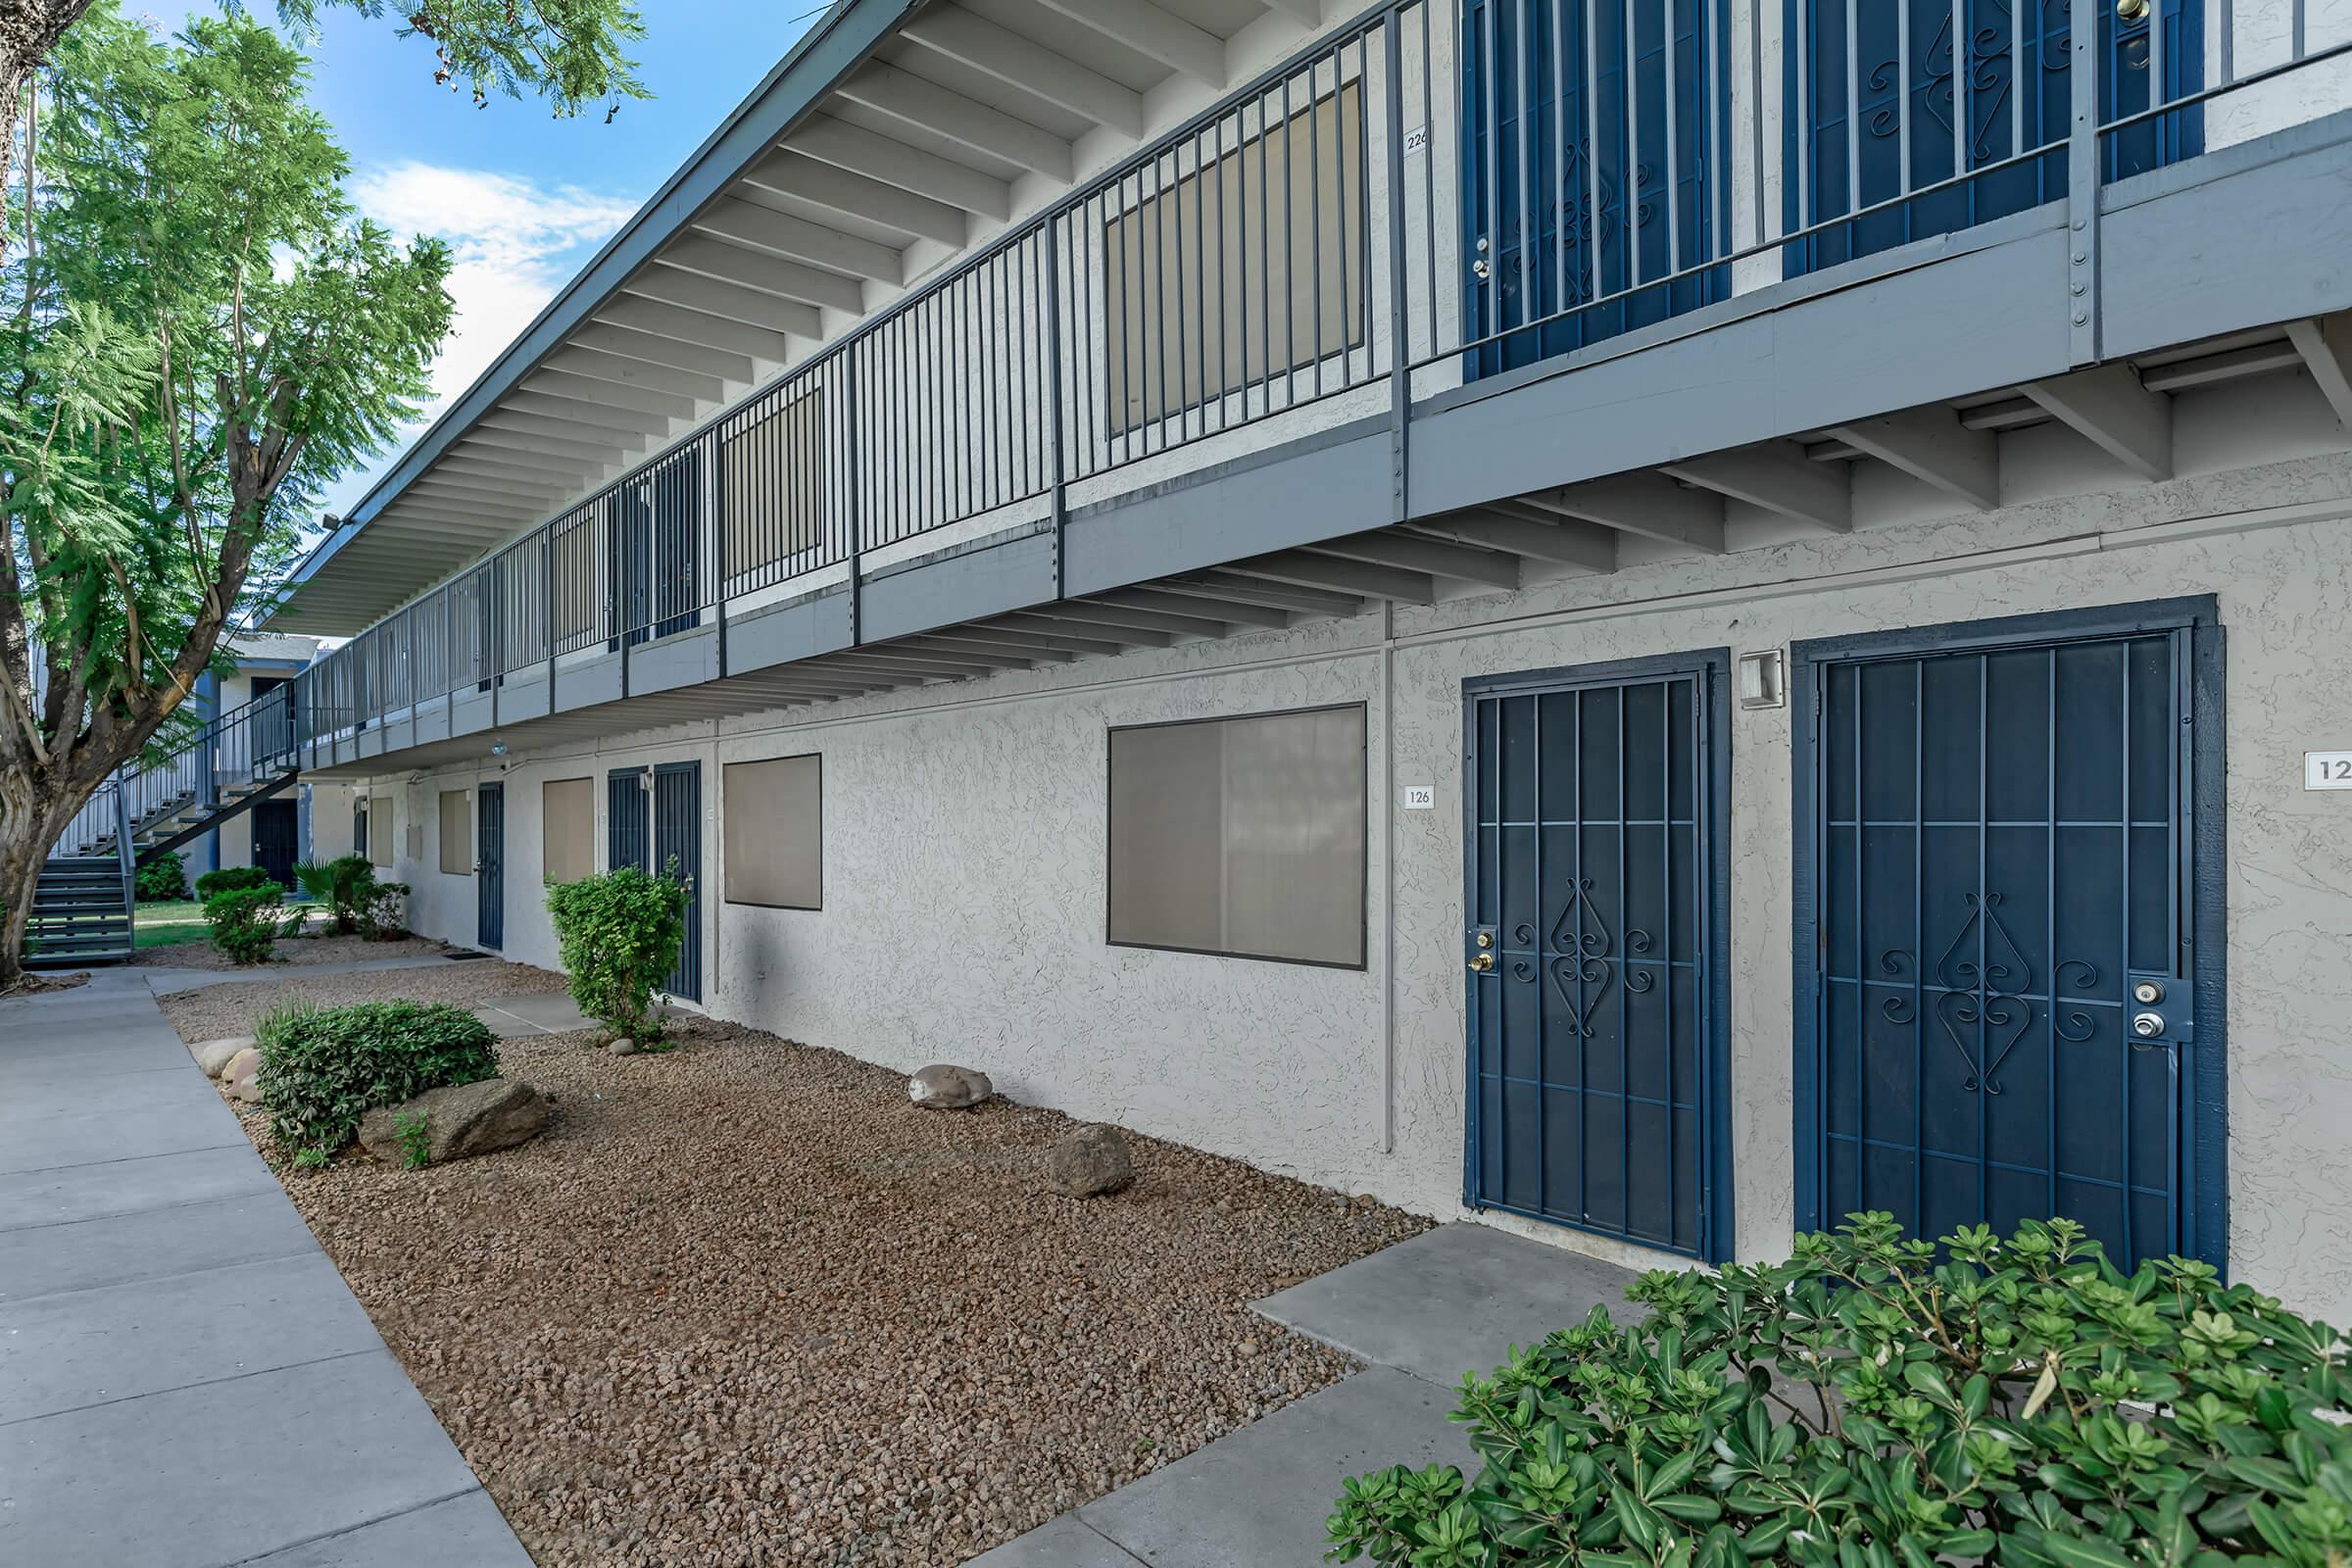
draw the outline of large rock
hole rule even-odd
[[[368,1110],[360,1122],[359,1141],[371,1155],[398,1163],[404,1156],[398,1129],[404,1114],[422,1113],[430,1162],[435,1164],[514,1147],[538,1135],[546,1126],[549,1113],[547,1100],[535,1087],[521,1081],[494,1078],[468,1084],[434,1089],[402,1103]]]
[[[240,1052],[256,1046],[256,1039],[250,1035],[240,1035],[205,1041],[190,1046],[189,1050],[196,1062],[208,1077],[219,1078],[231,1059]]]
[[[1128,1145],[1117,1128],[1104,1124],[1085,1124],[1066,1135],[1055,1144],[1048,1155],[1048,1177],[1054,1191],[1067,1197],[1086,1198],[1117,1192],[1131,1185],[1135,1177]]]
[[[259,1104],[262,1099],[258,1084],[258,1075],[262,1062],[262,1054],[257,1048],[248,1045],[231,1055],[219,1073],[220,1085],[230,1098],[240,1103]]]
[[[932,1064],[921,1068],[908,1080],[908,1093],[913,1103],[930,1108],[958,1109],[977,1105],[994,1092],[988,1075],[975,1069],[946,1064]]]

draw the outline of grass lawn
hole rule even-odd
[[[205,941],[210,935],[201,905],[193,901],[167,901],[138,904],[134,920],[134,947],[140,950]]]

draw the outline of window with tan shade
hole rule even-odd
[[[395,847],[395,820],[393,797],[369,797],[368,803],[368,852],[371,863],[378,868],[389,868],[394,864]]]
[[[1350,967],[1364,964],[1366,832],[1366,709],[1354,706],[1115,729],[1109,732],[1108,940],[1115,944]]]
[[[761,416],[755,416],[723,436],[719,459],[720,507],[725,528],[724,559],[727,578],[786,575],[800,568],[795,558],[812,557],[824,543],[827,485],[824,458],[822,387],[811,387]]]
[[[439,868],[445,875],[470,875],[473,868],[470,805],[467,790],[439,792]]]
[[[723,771],[723,901],[732,904],[807,909],[822,908],[822,808],[821,756],[809,755],[725,764]]]
[[[594,873],[594,807],[593,780],[588,777],[546,781],[542,788],[543,855],[543,881],[550,885],[579,880]]]
[[[1367,316],[1364,141],[1360,83],[1349,82],[1286,116],[1279,97],[1267,102],[1269,128],[1215,156],[1182,149],[1143,174],[1142,198],[1110,218],[1102,230],[1104,389],[1111,430],[1129,430],[1364,344]]]

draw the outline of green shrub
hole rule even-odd
[[[273,887],[277,885],[265,868],[251,865],[217,869],[203,873],[195,881],[195,893],[198,900],[208,902],[219,893]]]
[[[357,921],[362,932],[369,939],[386,941],[395,940],[407,934],[405,923],[405,903],[411,892],[410,886],[404,883],[371,881],[357,910]]]
[[[168,851],[136,868],[135,889],[138,902],[169,902],[185,899],[188,891],[184,858],[176,851]]]
[[[257,1082],[277,1145],[293,1153],[313,1149],[330,1156],[351,1143],[365,1111],[408,1100],[430,1089],[496,1077],[499,1067],[494,1035],[476,1016],[454,1005],[401,1001],[358,1004],[324,1008],[296,1007],[265,1016],[255,1027],[262,1059]]]
[[[363,917],[372,902],[376,888],[375,868],[366,856],[348,855],[323,862],[301,862],[293,867],[297,882],[307,896],[327,908],[332,934],[348,935],[360,929]]]
[[[203,903],[203,913],[211,928],[210,943],[239,965],[266,963],[272,957],[274,941],[299,929],[304,916],[300,910],[287,914],[282,906],[282,889],[268,881],[263,886],[218,890]]]
[[[652,1008],[659,983],[674,968],[684,935],[688,893],[674,874],[674,865],[660,877],[626,866],[550,888],[547,899],[573,1000],[585,1014],[643,1043],[660,1039],[660,1023]]]
[[[1784,1564],[1814,1568],[1915,1568],[1978,1558],[2007,1568],[2215,1568],[2231,1558],[2314,1568],[2352,1560],[2352,1443],[2344,1337],[2241,1284],[2225,1288],[2210,1265],[2176,1258],[2121,1274],[2073,1222],[2028,1223],[2006,1241],[1980,1227],[1932,1243],[1905,1239],[1890,1215],[1870,1212],[1831,1235],[1801,1236],[1788,1263],[1645,1275],[1632,1295],[1649,1313],[1639,1329],[1617,1329],[1602,1309],[1462,1387],[1456,1420],[1468,1424],[1481,1470],[1390,1468],[1349,1482],[1329,1524],[1332,1558],[1418,1568]]]

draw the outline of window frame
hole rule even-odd
[[[723,906],[802,911],[823,911],[827,879],[825,872],[826,826],[823,751],[740,759],[720,761],[718,782],[720,837],[718,866],[721,885],[719,903]],[[725,846],[731,826],[727,799],[728,773],[733,767],[811,760],[816,763],[816,838],[817,901],[813,904],[781,904],[733,897],[729,890]]]
[[[436,847],[435,867],[440,875],[469,877],[477,874],[478,855],[475,839],[478,821],[471,784],[453,790],[439,790],[436,803]],[[463,830],[459,838],[460,857],[466,868],[462,870],[452,870],[449,865],[451,848],[449,802],[454,796],[460,804],[460,814],[463,818]]]
[[[1277,709],[1105,725],[1103,749],[1103,929],[1105,945],[1110,948],[1192,955],[1236,960],[1362,973],[1370,970],[1370,841],[1372,836],[1370,749],[1372,738],[1369,701],[1306,704]],[[1266,719],[1351,710],[1362,715],[1363,748],[1359,789],[1358,875],[1356,885],[1358,956],[1354,962],[1119,939],[1112,934],[1114,865],[1112,860],[1114,779],[1112,737],[1123,732]]]
[[[583,786],[586,797],[586,870],[581,874],[583,878],[597,874],[597,798],[594,774],[544,779],[540,781],[541,798],[539,803],[542,834],[542,887],[562,885],[550,876],[549,830],[552,824],[552,814],[548,808],[548,791],[553,785],[577,784]]]

